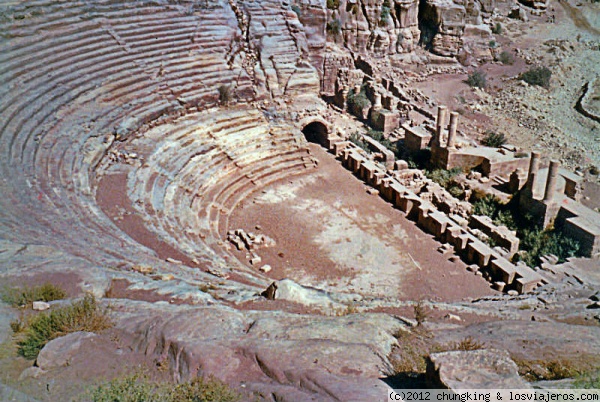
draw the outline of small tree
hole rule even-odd
[[[357,95],[352,90],[349,94],[347,100],[348,106],[348,110],[354,115],[363,118],[362,114],[364,109],[371,107],[372,103],[368,98],[366,94],[365,88],[366,87],[362,86],[360,91]]]
[[[291,7],[292,11],[294,11],[299,18],[301,15],[301,10],[299,6],[297,5],[292,5]]]
[[[339,19],[332,19],[334,20],[328,22],[326,27],[326,31],[335,36],[339,35],[341,32],[341,23]]]
[[[502,51],[498,57],[498,61],[505,65],[513,65],[515,61],[514,57],[511,53],[506,51]]]
[[[340,4],[340,0],[327,0],[327,8],[331,10],[336,10],[339,8]]]
[[[227,106],[232,99],[233,98],[231,86],[227,85],[222,85],[218,87],[219,95],[219,100],[220,104]]]
[[[486,73],[480,70],[475,70],[475,71],[468,75],[467,81],[466,81],[469,86],[484,89],[487,85],[487,77]]]
[[[542,86],[540,87],[548,88],[550,85],[550,81],[552,73],[547,67],[535,67],[520,75],[520,79],[526,82],[531,85]]]
[[[503,133],[499,133],[492,131],[487,131],[486,134],[485,138],[482,140],[482,144],[486,146],[491,147],[497,148],[500,147],[506,143],[506,138],[504,134]]]
[[[388,19],[390,16],[390,7],[385,5],[382,5],[380,17],[380,25],[382,26],[386,24]]]
[[[501,34],[502,32],[502,26],[500,22],[497,22],[491,29],[492,33],[497,34]]]

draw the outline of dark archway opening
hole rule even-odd
[[[419,44],[427,50],[431,51],[433,47],[433,40],[439,31],[440,22],[435,7],[426,0],[419,0],[418,21],[418,25],[420,32]]]
[[[312,122],[305,126],[302,131],[304,134],[307,141],[319,144],[325,147],[327,146],[327,140],[328,132],[327,128],[324,123],[318,122]]]

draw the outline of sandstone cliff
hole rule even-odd
[[[294,7],[297,12],[299,20],[304,26],[311,51],[321,54],[327,39],[353,52],[365,55],[382,56],[412,52],[418,44],[439,55],[446,56],[456,56],[462,48],[465,29],[471,26],[482,26],[483,22],[482,16],[491,13],[494,7],[494,0],[340,0],[338,8],[335,1],[329,9],[325,1],[311,0],[295,0]]]

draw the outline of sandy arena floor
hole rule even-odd
[[[319,161],[319,167],[311,173],[278,183],[256,194],[235,210],[229,221],[229,229],[241,228],[247,231],[264,234],[276,240],[275,247],[257,249],[262,261],[259,265],[269,264],[273,268],[269,275],[275,280],[290,278],[304,285],[330,290],[360,293],[364,295],[405,299],[456,300],[468,297],[477,297],[493,293],[487,282],[467,271],[464,263],[448,261],[452,254],[443,255],[436,251],[440,244],[417,227],[415,223],[406,219],[403,214],[379,197],[367,193],[367,186],[348,171],[320,146],[311,144],[311,152]],[[249,256],[244,251],[233,251],[243,263],[248,263]]]

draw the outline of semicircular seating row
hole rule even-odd
[[[301,141],[300,131],[287,125],[268,123],[260,111],[244,105],[226,108],[215,108],[183,116],[169,124],[152,128],[131,142],[134,149],[152,149],[140,166],[130,171],[128,175],[128,194],[133,204],[147,221],[147,225],[164,240],[183,251],[191,257],[200,258],[223,249],[217,245],[222,237],[218,229],[228,226],[226,220],[234,207],[250,193],[280,178],[299,172],[312,165],[312,161]]]
[[[0,238],[10,242],[47,245],[103,266],[122,260],[144,261],[154,254],[119,230],[95,202],[95,171],[117,134],[125,139],[144,125],[153,124],[157,149],[148,164],[130,184],[130,195],[135,201],[143,200],[145,219],[155,231],[172,239],[187,252],[198,253],[198,237],[181,230],[193,223],[217,236],[219,211],[228,211],[253,187],[304,166],[303,149],[290,130],[272,135],[276,127],[269,127],[261,115],[247,107],[234,108],[221,119],[216,111],[186,116],[169,125],[174,131],[158,130],[157,122],[170,120],[164,116],[182,115],[182,106],[197,105],[202,108],[215,104],[218,98],[218,86],[235,83],[237,95],[248,100],[253,93],[252,80],[241,67],[227,64],[233,40],[239,35],[238,21],[226,0],[213,0],[208,8],[191,9],[192,5],[164,2],[111,0],[61,2],[41,0],[0,6],[0,153]],[[166,166],[162,176],[156,172],[156,166]],[[194,135],[193,142],[185,142],[191,131]]]

